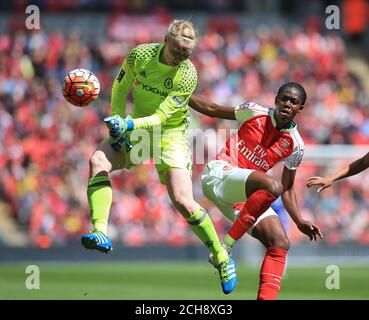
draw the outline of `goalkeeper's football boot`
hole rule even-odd
[[[212,264],[216,269],[218,265],[213,254],[211,252],[208,259],[208,260],[210,264]],[[231,248],[227,245],[225,243],[221,242],[221,244],[224,249],[227,253],[229,257],[232,255]]]
[[[227,261],[224,261],[220,263],[217,267],[219,274],[223,291],[224,294],[228,294],[232,292],[235,288],[238,282],[238,279],[236,273],[236,266],[235,261],[229,258]]]
[[[211,264],[218,270],[222,286],[223,291],[226,295],[233,291],[238,281],[236,273],[236,267],[235,262],[231,258],[218,264],[217,263],[213,254],[211,253],[209,256],[208,260],[210,264]],[[225,243],[221,242],[221,244],[224,249],[227,253],[228,257],[232,256],[231,248],[227,245]]]
[[[82,244],[86,249],[97,250],[101,252],[108,253],[113,250],[112,243],[108,236],[106,235],[102,232],[98,231],[99,232],[93,232],[86,234],[82,235],[81,242]]]

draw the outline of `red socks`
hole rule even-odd
[[[283,273],[287,255],[288,251],[283,249],[277,248],[268,248],[266,252],[264,260],[261,268],[260,275],[260,281],[258,294],[257,299],[260,300],[272,300],[276,299],[277,295],[280,290]]]
[[[284,268],[288,251],[280,248],[268,248],[260,271],[260,282],[257,300],[275,300],[280,289]],[[251,195],[244,204],[240,203],[235,205],[234,208],[238,210],[242,209],[236,220],[228,232],[228,236],[235,240],[240,239],[244,234],[271,205],[277,198],[266,190],[258,190]]]
[[[247,199],[245,203],[243,208],[228,233],[229,236],[235,240],[240,239],[249,228],[254,224],[258,217],[266,211],[277,198],[273,195],[267,191],[262,189],[255,192]]]

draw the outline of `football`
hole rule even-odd
[[[68,72],[65,76],[63,82],[62,89],[63,95],[68,102],[75,106],[84,107],[88,105],[93,101],[96,100],[99,95],[100,89],[100,83],[98,79],[95,74],[88,70],[79,68]]]

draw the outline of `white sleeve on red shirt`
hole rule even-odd
[[[300,164],[302,160],[304,153],[304,144],[302,139],[296,129],[291,132],[291,136],[292,138],[294,143],[294,147],[292,152],[290,156],[285,159],[285,165],[288,169],[292,170],[296,170],[297,168]]]
[[[269,109],[261,106],[253,102],[246,102],[237,106],[235,109],[235,116],[238,122],[241,124],[246,121],[258,115],[267,115],[269,111]]]

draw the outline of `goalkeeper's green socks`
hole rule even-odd
[[[217,234],[213,224],[210,218],[207,213],[204,209],[199,209],[194,212],[194,214],[186,219],[190,226],[192,230],[197,236],[209,249],[215,258],[218,265],[221,262],[228,260],[228,255],[222,246],[220,242]]]
[[[89,179],[88,187],[87,191],[88,201],[90,208],[90,214],[92,223],[94,227],[93,233],[94,232],[100,231],[107,235],[108,220],[110,208],[112,203],[112,188],[108,176],[100,176]]]
[[[236,241],[236,240],[232,238],[232,237],[227,234],[226,234],[223,240],[223,243],[228,247],[231,249],[232,249]]]

